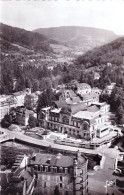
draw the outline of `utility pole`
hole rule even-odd
[[[106,180],[105,190],[105,194],[107,195],[108,193],[108,188],[107,190],[108,184],[108,180]]]

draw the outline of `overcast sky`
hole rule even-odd
[[[1,22],[13,26],[23,28],[27,30],[33,30],[37,28],[51,27],[60,26],[83,26],[94,27],[111,30],[120,35],[124,35],[124,0],[44,0],[0,0],[0,4],[1,8],[0,17]]]

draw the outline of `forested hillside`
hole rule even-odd
[[[124,37],[122,37],[110,43],[103,46],[99,47],[87,52],[83,55],[79,56],[76,61],[76,64],[80,66],[82,65],[86,67],[84,68],[96,67],[94,66],[99,66],[109,63],[107,62],[114,64],[112,65],[119,66],[124,65]]]
[[[72,46],[76,46],[84,48],[84,50],[86,50],[94,48],[95,46],[99,46],[109,42],[117,38],[118,36],[111,31],[107,30],[90,27],[71,26],[70,26],[63,26],[59,27],[43,28],[41,28],[37,29],[32,32],[37,32],[42,34],[48,37],[58,41],[64,43],[70,47]]]
[[[68,86],[73,80],[77,80],[79,82],[84,82],[89,84],[93,87],[98,87],[102,89],[112,82],[115,82],[119,87],[124,88],[124,37],[118,39],[108,44],[90,51],[79,57],[74,60],[70,65],[66,63],[60,63],[56,61],[52,61],[56,56],[51,52],[49,45],[46,48],[47,51],[43,51],[43,49],[37,49],[39,45],[43,43],[43,40],[48,40],[45,37],[36,33],[29,32],[24,30],[6,26],[2,24],[1,37],[1,42],[3,42],[1,56],[1,73],[0,92],[2,94],[10,94],[15,91],[23,90],[27,87],[29,87],[34,91],[40,90],[43,91],[50,88],[56,88],[57,85],[63,83]],[[49,63],[53,63],[52,69],[49,68],[47,58],[49,58]],[[94,74],[99,72],[99,79],[95,79]],[[26,48],[28,48],[26,52]]]
[[[16,28],[0,23],[0,41],[1,49],[2,51],[9,50],[18,50],[19,46],[21,46],[28,49],[38,51],[42,50],[45,51],[50,51],[52,50],[48,42],[48,38],[43,35],[24,30],[25,29]]]

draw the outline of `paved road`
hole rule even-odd
[[[12,140],[13,137],[13,139],[15,138],[30,144],[34,144],[38,146],[42,146],[47,147],[51,146],[52,148],[57,149],[68,151],[78,151],[79,148],[75,147],[62,145],[58,144],[54,144],[53,142],[50,142],[46,140],[41,140],[33,138],[23,134],[22,132],[10,131],[6,129],[3,129],[9,136]],[[99,153],[95,150],[92,150],[88,149],[80,148],[80,151],[83,153],[89,153],[96,154]]]
[[[110,181],[114,179],[118,179],[124,181],[124,177],[118,177],[113,175],[113,171],[114,167],[115,159],[120,153],[117,149],[113,148],[107,148],[106,146],[101,149],[97,149],[99,152],[104,154],[105,156],[105,160],[103,169],[96,172],[95,175],[91,175],[88,180],[89,182],[89,190],[91,194],[92,195],[104,195],[105,193],[105,188],[106,180],[108,180]],[[107,190],[109,194],[109,195],[113,195],[111,194],[114,193],[114,195],[122,195],[123,193],[115,186],[111,187],[108,187]]]

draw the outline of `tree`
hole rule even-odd
[[[31,95],[29,94],[28,93],[25,97],[24,106],[29,110],[34,109],[32,108],[31,99]]]
[[[28,123],[30,127],[30,128],[34,128],[34,127],[38,126],[38,122],[37,118],[33,117],[35,116],[30,116],[28,122]]]
[[[117,120],[118,123],[123,124],[124,122],[124,107],[123,109],[122,105],[120,105],[117,110],[116,114]]]
[[[108,94],[100,94],[99,99],[100,102],[105,102],[109,103],[109,100],[110,98]]]
[[[7,114],[6,114],[2,120],[1,122],[1,126],[4,128],[8,128],[12,123],[13,120],[11,115]]]
[[[53,100],[55,100],[55,94],[50,87],[49,89],[45,90],[39,97],[38,101],[37,112],[39,112],[41,108],[46,107],[51,105]]]
[[[16,108],[12,107],[13,108],[10,108],[9,114],[11,115],[13,123],[16,122]]]

